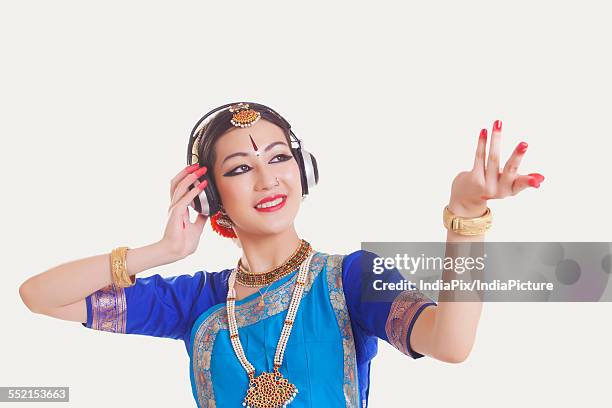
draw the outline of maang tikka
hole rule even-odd
[[[240,103],[230,106],[229,111],[233,113],[232,117],[230,121],[234,126],[243,128],[252,126],[255,123],[261,118],[261,114],[253,109],[251,109],[248,103]]]

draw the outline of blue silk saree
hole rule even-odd
[[[416,289],[395,292],[373,301],[366,301],[362,295],[364,288],[371,287],[371,280],[381,279],[387,282],[397,282],[404,279],[396,268],[385,268],[383,274],[372,274],[375,253],[359,250],[346,255],[332,255],[316,252],[312,259],[303,297],[287,345],[281,373],[300,390],[290,407],[343,407],[366,408],[369,394],[370,364],[377,353],[378,339],[383,339],[404,354],[415,359],[424,356],[410,348],[410,332],[423,308],[437,304]],[[87,322],[82,324],[89,328],[117,333],[136,334],[183,340],[190,359],[190,379],[193,396],[198,407],[241,407],[248,385],[248,376],[239,362],[231,345],[225,305],[230,268],[219,272],[198,271],[193,275],[163,277],[158,274],[138,279],[132,287],[119,288],[112,284],[86,297]],[[273,359],[297,274],[297,269],[269,286],[262,307],[258,291],[236,302],[236,315],[240,339],[247,357],[256,369],[256,375],[273,369]]]

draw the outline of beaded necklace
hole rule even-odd
[[[302,296],[306,279],[314,251],[309,249],[307,258],[300,265],[298,275],[293,287],[293,291],[287,314],[276,349],[273,372],[263,372],[255,378],[255,368],[247,359],[239,339],[238,330],[235,314],[235,307],[236,293],[234,288],[236,277],[237,267],[233,270],[229,277],[227,301],[227,314],[232,346],[237,357],[249,377],[249,387],[242,405],[248,408],[274,408],[285,407],[294,399],[298,392],[297,387],[282,376],[279,370],[282,363],[287,342],[291,333],[292,328]]]

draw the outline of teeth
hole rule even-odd
[[[256,206],[256,208],[266,208],[275,206],[279,204],[283,201],[283,196],[272,201],[267,202]]]

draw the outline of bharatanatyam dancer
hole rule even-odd
[[[288,123],[280,114],[268,107],[254,102],[235,102],[214,109],[197,122],[190,135],[187,150],[187,165],[171,181],[171,200],[167,225],[162,240],[140,248],[117,247],[109,253],[65,263],[28,279],[20,287],[20,296],[31,311],[76,322],[95,330],[170,338],[184,341],[190,360],[190,380],[197,407],[367,407],[371,366],[380,338],[414,360],[425,355],[450,363],[464,362],[472,348],[482,308],[482,302],[435,302],[413,287],[396,293],[384,301],[364,302],[361,295],[362,280],[372,276],[390,283],[405,280],[396,267],[385,268],[383,275],[370,273],[377,254],[360,249],[345,255],[324,253],[300,237],[293,224],[301,204],[320,179],[315,156],[304,149]],[[486,200],[512,196],[530,186],[537,189],[544,178],[541,174],[518,175],[517,170],[528,144],[520,142],[501,172],[499,168],[501,123],[498,119],[493,126],[488,156],[486,161],[487,129],[480,130],[473,169],[459,173],[452,182],[449,203],[441,209],[448,242],[483,242],[485,232],[491,227],[492,216]],[[210,217],[212,229],[242,248],[242,255],[234,267],[215,272],[201,270],[192,275],[135,277],[138,273],[183,259],[196,251],[205,223]],[[194,222],[190,222],[188,206],[198,213]],[[321,234],[327,233],[328,226],[320,225]]]

